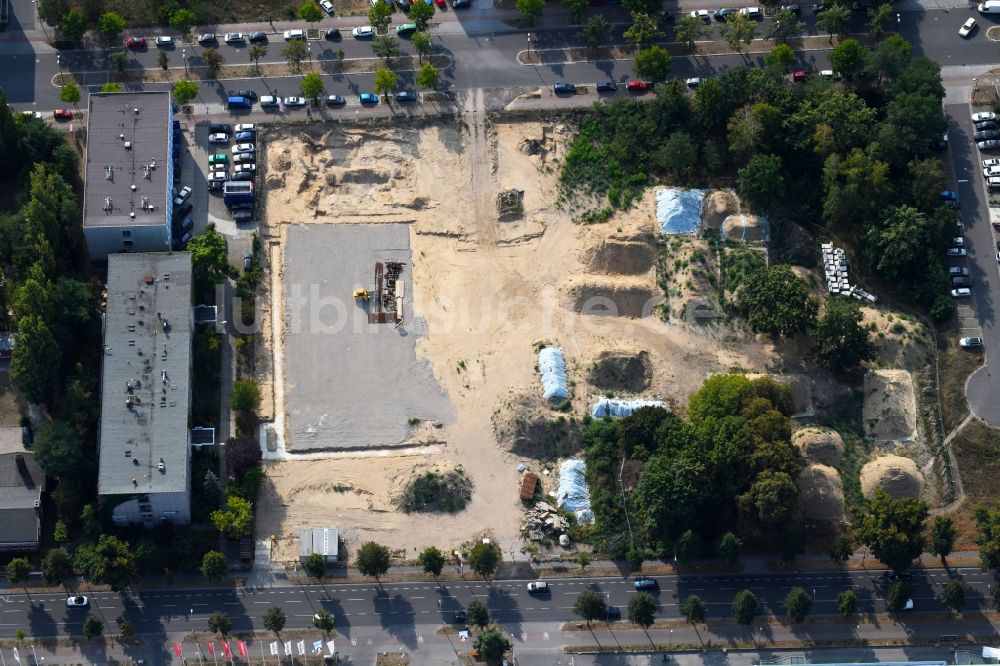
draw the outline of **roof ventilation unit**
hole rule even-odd
[[[126,151],[130,151],[132,146],[132,144],[130,141],[126,141],[124,145],[124,147]]]
[[[103,208],[103,210],[107,211],[111,211],[112,209],[112,201],[110,197],[106,197]]]

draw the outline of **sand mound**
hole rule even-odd
[[[656,253],[656,247],[648,242],[624,241],[608,240],[588,249],[584,254],[583,261],[590,271],[597,273],[633,275],[646,273],[652,268]]]
[[[844,518],[844,500],[840,476],[836,469],[822,464],[815,464],[805,467],[800,473],[797,480],[799,492],[798,500],[800,509],[804,517],[817,520],[842,522]]]
[[[730,191],[716,190],[707,194],[703,200],[702,221],[702,228],[717,230],[721,228],[725,219],[738,211],[738,202],[736,198]]]
[[[922,490],[924,479],[915,462],[908,458],[892,455],[885,455],[877,458],[863,467],[860,474],[862,492],[866,498],[872,498],[879,489],[896,498],[913,497],[919,496]]]
[[[724,237],[735,240],[752,241],[767,241],[769,236],[767,223],[755,215],[743,213],[730,215],[724,219],[721,229]]]
[[[578,421],[556,413],[541,398],[520,394],[501,402],[494,411],[492,417],[493,430],[498,442],[502,447],[519,456],[546,459],[553,459],[573,452],[578,445],[582,425]]]
[[[865,375],[863,417],[866,435],[876,441],[910,441],[916,436],[916,410],[914,390],[911,376],[906,370],[896,370],[871,370]]]
[[[801,456],[809,462],[832,466],[838,465],[844,454],[844,443],[840,434],[833,430],[825,428],[809,427],[793,432],[792,442],[799,450]]]
[[[653,313],[661,298],[655,295],[653,289],[645,284],[630,284],[619,281],[591,281],[586,283],[574,285],[568,289],[569,308],[584,315],[632,317],[646,317]]]
[[[616,390],[634,392],[641,392],[648,388],[652,377],[653,369],[647,352],[641,351],[637,353],[620,350],[609,350],[601,353],[591,366],[587,380],[595,387],[606,390]]]

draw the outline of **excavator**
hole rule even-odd
[[[356,288],[353,293],[353,298],[357,301],[361,301],[365,302],[369,301],[371,297],[370,293],[367,289],[361,288]]]

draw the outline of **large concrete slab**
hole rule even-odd
[[[413,291],[408,226],[399,224],[312,224],[291,226],[287,231],[285,253],[285,322],[286,406],[289,417],[290,449],[300,451],[366,449],[402,445],[411,433],[410,419],[449,421],[455,416],[450,401],[433,376],[429,363],[416,357],[415,344],[424,323],[413,315],[412,296]],[[368,324],[366,305],[353,300],[352,293],[357,286],[374,290],[374,262],[398,261],[406,263],[401,276],[404,286],[404,323],[397,328],[390,324]]]

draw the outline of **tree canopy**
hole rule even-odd
[[[222,580],[228,573],[229,568],[228,563],[224,554],[218,551],[211,550],[205,553],[202,558],[201,572],[208,580]]]
[[[86,579],[94,583],[108,584],[111,589],[118,592],[123,591],[138,581],[139,575],[134,551],[129,543],[109,534],[100,534],[97,544],[87,543],[80,546],[75,553],[75,563]]]
[[[607,612],[607,605],[604,595],[592,590],[583,590],[577,597],[574,603],[573,612],[583,618],[589,626],[591,621],[605,617]]]
[[[845,298],[832,298],[827,301],[826,310],[816,323],[811,335],[816,343],[815,355],[820,364],[832,371],[849,370],[863,362],[873,360],[877,350],[870,338],[868,327],[862,324],[862,315],[857,304]]]
[[[645,629],[649,627],[654,623],[655,617],[656,600],[647,592],[641,591],[630,597],[627,608],[627,616],[629,621]]]
[[[388,571],[390,564],[390,553],[388,547],[374,542],[370,541],[363,544],[358,552],[357,561],[357,565],[359,572],[363,575],[372,577],[377,580]]]
[[[422,551],[418,556],[418,560],[422,567],[425,573],[429,573],[436,577],[440,575],[445,563],[445,556],[439,549],[433,546],[429,546]]]
[[[731,610],[734,618],[738,624],[746,626],[752,623],[759,609],[759,602],[756,596],[749,589],[744,589],[736,594],[732,603]]]
[[[925,542],[923,526],[928,514],[927,504],[919,498],[903,498],[897,499],[880,490],[866,505],[856,532],[859,541],[868,546],[878,559],[896,572],[905,571],[924,550]]]
[[[495,544],[491,542],[487,543],[480,541],[474,545],[470,551],[468,559],[469,564],[473,571],[485,579],[491,577],[496,571],[499,565],[501,558],[501,553],[499,547]]]
[[[229,495],[226,499],[225,508],[216,510],[211,513],[211,522],[220,532],[232,538],[249,537],[252,531],[253,517],[253,510],[251,501],[234,495]]]
[[[747,276],[738,294],[738,306],[752,330],[789,336],[808,330],[814,323],[819,304],[810,295],[808,286],[803,279],[797,276],[789,266],[779,264],[755,270]]]

